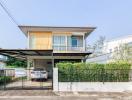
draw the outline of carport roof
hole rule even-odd
[[[52,49],[50,50],[45,50],[31,49],[0,49],[0,55],[10,56],[13,57],[24,60],[29,56],[86,56],[92,54],[90,52],[86,52],[78,53],[74,52],[70,53],[54,53]]]
[[[50,50],[40,50],[26,49],[0,49],[0,55],[10,56],[13,57],[21,59],[26,59],[28,55],[29,56],[52,56],[53,49],[52,51],[52,49]]]

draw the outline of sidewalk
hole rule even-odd
[[[122,96],[120,97],[116,96],[118,97],[114,97],[108,96],[110,97],[105,97],[91,96],[5,96],[7,97],[4,96],[2,97],[0,97],[0,100],[10,100],[8,99],[13,100],[132,100],[132,96],[124,97]]]
[[[0,100],[9,100],[9,97],[12,100],[37,100],[35,99],[40,100],[132,100],[132,92],[124,92],[116,93],[118,92],[113,93],[115,92],[110,93],[96,92],[69,92],[52,92],[52,90],[8,90],[6,91],[0,91]]]

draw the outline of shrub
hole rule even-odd
[[[12,81],[12,77],[8,76],[0,76],[0,84],[2,84],[7,83]]]
[[[62,82],[118,82],[116,81],[120,82],[124,82],[129,81],[130,66],[131,66],[130,64],[126,63],[115,63],[103,64],[89,63],[85,64],[87,63],[58,63],[57,66],[59,70],[59,81]]]

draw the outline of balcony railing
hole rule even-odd
[[[57,52],[60,51],[64,51],[65,52],[69,51],[74,52],[72,51],[77,52],[84,52],[85,50],[85,48],[83,47],[77,46],[79,47],[66,46],[53,46],[53,50]]]

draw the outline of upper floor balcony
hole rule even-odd
[[[84,52],[85,50],[85,40],[83,36],[53,36],[53,39],[52,48],[54,52]]]
[[[85,52],[86,50],[85,44],[86,40],[84,36],[85,35],[80,34],[82,35],[63,34],[52,34],[50,35],[40,34],[36,36],[32,35],[29,36],[29,48],[32,49],[53,49],[53,52],[62,52],[64,53],[67,52],[65,53],[70,52]]]
[[[66,46],[53,46],[53,51],[56,52],[84,52],[85,50],[84,49],[86,48],[82,47],[78,47]]]

